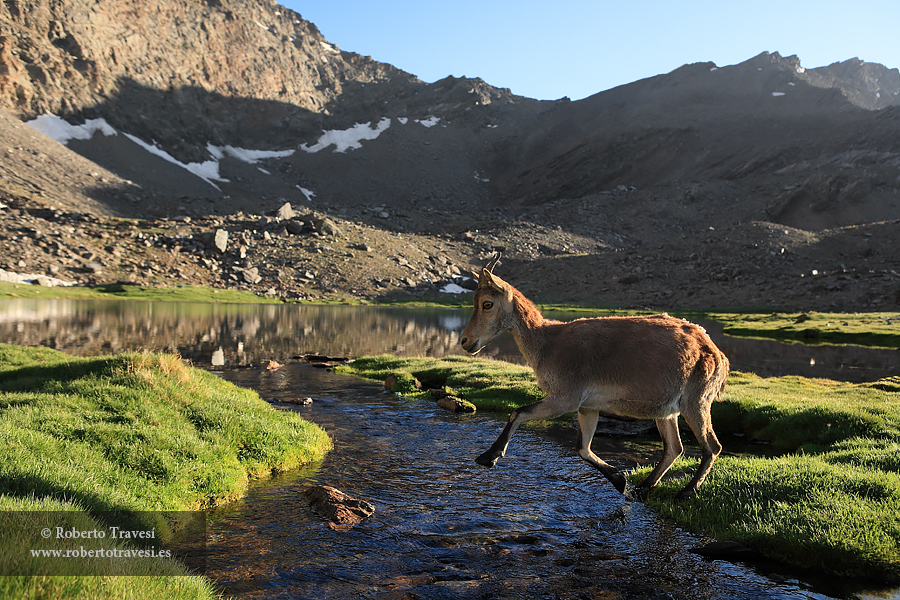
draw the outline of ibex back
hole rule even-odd
[[[710,407],[724,389],[730,363],[700,326],[667,315],[589,318],[564,323],[545,319],[537,308],[522,293],[492,273],[500,255],[496,254],[481,271],[472,315],[459,341],[465,350],[473,355],[503,331],[511,330],[521,352],[535,372],[538,385],[547,395],[542,401],[513,411],[503,432],[489,450],[476,458],[477,463],[491,468],[504,453],[515,430],[526,420],[556,418],[570,412],[578,412],[577,454],[596,468],[623,494],[627,483],[624,476],[590,450],[600,411],[633,418],[654,419],[664,442],[664,455],[651,473],[634,490],[640,498],[656,485],[683,451],[678,429],[678,416],[682,415],[697,437],[703,452],[700,465],[690,482],[677,494],[679,499],[693,495],[705,479],[722,448],[711,426]]]

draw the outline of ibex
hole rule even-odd
[[[535,372],[538,385],[548,395],[539,402],[513,411],[502,433],[492,446],[475,460],[478,464],[492,468],[505,453],[512,435],[523,422],[535,419],[552,419],[577,410],[578,416],[577,454],[600,471],[620,493],[625,493],[626,479],[617,469],[597,457],[590,448],[601,410],[616,415],[655,420],[664,444],[664,455],[650,474],[633,491],[642,499],[660,480],[683,451],[677,420],[681,414],[695,434],[702,448],[702,462],[691,480],[677,495],[678,500],[694,495],[705,479],[722,448],[713,430],[710,413],[711,406],[724,389],[730,363],[700,326],[667,315],[585,318],[569,322],[549,321],[521,292],[492,273],[500,257],[499,252],[482,268],[474,298],[474,311],[459,341],[469,354],[475,354],[504,330],[511,331],[521,352]]]

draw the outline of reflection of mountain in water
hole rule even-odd
[[[384,353],[438,356],[463,353],[457,346],[458,335],[467,318],[459,310],[435,309],[400,309],[373,307],[215,304],[58,300],[11,300],[0,304],[0,341],[31,346],[45,346],[80,355],[92,355],[142,349],[176,351],[199,366],[212,366],[214,357],[224,357],[216,366],[245,366],[272,359],[283,361],[297,354],[315,352],[337,356],[355,356]]]
[[[202,304],[129,301],[11,300],[0,303],[0,341],[31,346],[45,346],[84,356],[143,349],[176,351],[199,366],[250,366],[272,359],[283,362],[298,354],[313,352],[337,356],[357,356],[389,353],[404,356],[444,356],[465,354],[458,346],[458,337],[469,317],[469,309],[401,308],[346,306]],[[853,381],[870,381],[896,374],[898,351],[850,346],[814,346],[723,336],[721,324],[706,321],[703,325],[731,361],[733,370],[754,372],[762,376],[797,375]],[[511,335],[505,333],[481,352],[484,357],[523,362]],[[564,320],[584,315],[556,313],[551,316]]]

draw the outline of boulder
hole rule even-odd
[[[276,218],[281,221],[286,220],[293,219],[296,215],[296,211],[294,211],[289,202],[285,202],[276,212]]]
[[[371,503],[354,498],[345,493],[330,486],[318,485],[307,489],[302,493],[309,501],[311,506],[315,511],[329,519],[329,526],[333,529],[349,529],[374,513],[374,507]]]
[[[337,237],[343,237],[343,233],[334,221],[326,217],[326,218],[314,220],[313,223],[314,230],[320,234]]]
[[[228,242],[228,231],[221,229],[217,229],[215,232],[213,242],[215,247],[220,253],[224,253],[226,251]]]
[[[448,395],[448,396],[441,398],[437,400],[437,405],[443,409],[458,413],[462,412],[475,413],[476,409],[475,405],[465,400]]]
[[[302,222],[295,220],[289,220],[285,226],[288,233],[295,235],[301,234],[304,230],[304,225]]]

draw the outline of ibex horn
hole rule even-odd
[[[501,252],[496,252],[486,265],[482,268],[486,271],[492,273],[493,268],[498,264],[501,257]]]

